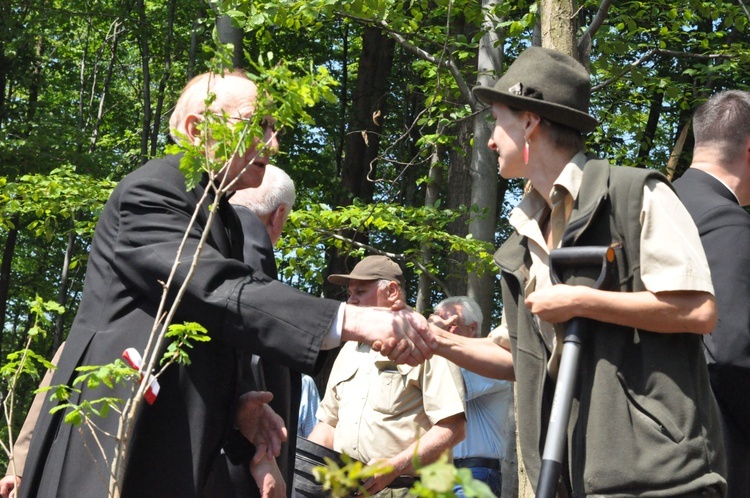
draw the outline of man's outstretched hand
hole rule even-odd
[[[257,448],[252,462],[257,463],[263,458],[274,458],[280,454],[281,444],[287,440],[287,432],[283,420],[267,403],[273,399],[272,393],[264,391],[250,391],[240,396],[235,415],[235,424],[244,437]]]
[[[342,340],[354,340],[368,344],[376,351],[398,363],[404,363],[415,366],[432,357],[434,349],[437,348],[437,343],[424,317],[409,308],[402,308],[396,311],[383,308],[360,307],[347,305],[344,316],[344,323],[342,335]]]
[[[434,325],[446,331],[453,332],[453,328],[458,325],[458,315],[454,315],[447,319],[442,318],[441,316],[436,314],[431,314],[427,320],[429,324]]]

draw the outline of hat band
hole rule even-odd
[[[526,86],[522,83],[519,82],[508,89],[508,92],[515,95],[520,96],[542,100],[544,99],[542,92],[534,87]]]

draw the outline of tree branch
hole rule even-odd
[[[742,0],[738,0],[739,3],[749,20],[750,20],[750,12],[748,12],[748,10],[746,6]]]
[[[583,48],[581,43],[586,43],[586,40],[590,40],[594,38],[599,29],[603,24],[607,16],[610,5],[611,7],[612,0],[603,0],[596,14],[588,28],[585,32],[579,39],[578,46],[579,50]]]
[[[693,59],[708,60],[720,58],[730,59],[737,56],[729,54],[699,54],[654,48],[648,51],[635,62],[629,65],[613,77],[598,85],[592,87],[592,92],[598,91],[618,80],[633,69],[643,64],[652,58],[657,55],[663,55],[673,57],[689,58]]]
[[[475,109],[478,103],[455,63],[450,58],[446,59],[439,59],[408,41],[404,36],[390,29],[386,22],[380,20],[375,23],[386,31],[393,39],[408,51],[424,60],[434,63],[439,67],[447,68],[455,80],[457,85],[461,92],[467,99],[472,109]]]
[[[406,34],[393,29],[384,20],[376,19],[366,19],[342,12],[338,12],[340,16],[349,18],[361,23],[373,25],[382,29],[401,46],[409,52],[421,59],[432,63],[441,68],[445,68],[449,70],[462,94],[467,100],[472,109],[476,110],[478,102],[474,97],[469,87],[455,63],[450,58],[444,59],[438,58],[407,40]]]

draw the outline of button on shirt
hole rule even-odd
[[[389,458],[401,452],[439,421],[456,414],[464,412],[464,392],[460,369],[443,358],[436,356],[418,366],[398,365],[363,344],[348,342],[342,348],[333,366],[326,391],[317,414],[318,419],[334,427],[334,449],[366,463],[376,458]]]
[[[643,203],[640,220],[641,224],[640,256],[641,278],[647,290],[654,293],[668,291],[703,291],[713,294],[713,288],[706,258],[695,224],[677,196],[668,185],[655,179],[649,179],[644,186]],[[541,228],[549,212],[549,206],[540,193],[533,188],[510,213],[509,222],[520,234],[528,238],[531,263],[529,270],[529,280],[525,284],[526,296],[535,290],[551,287],[548,263],[549,250]],[[578,153],[568,163],[555,181],[549,198],[560,196],[558,191],[566,191],[565,225],[581,186],[586,158],[584,153]],[[563,324],[552,324],[536,318],[543,340],[552,355],[547,367],[550,374],[556,377],[562,345]]]

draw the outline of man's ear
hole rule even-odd
[[[269,215],[268,226],[269,232],[271,236],[272,242],[275,246],[280,238],[285,224],[288,218],[289,211],[287,205],[281,204]]]
[[[272,213],[270,221],[275,230],[281,233],[286,222],[288,218],[288,208],[285,204],[280,204]]]
[[[401,292],[400,286],[398,282],[394,281],[389,281],[387,288],[387,293],[389,302],[394,303],[400,300]]]
[[[188,138],[193,145],[198,145],[200,138],[200,130],[198,129],[198,125],[202,120],[202,116],[195,114],[188,114],[185,119],[184,127]]]
[[[471,334],[472,332],[472,337],[477,337],[479,333],[478,327],[478,323],[476,322],[475,322],[470,326]]]

